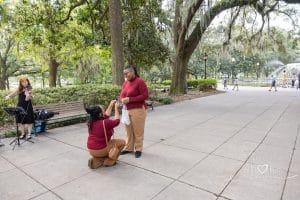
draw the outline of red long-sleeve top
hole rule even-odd
[[[103,120],[95,120],[97,121],[93,121],[90,125],[88,138],[87,143],[87,148],[90,149],[95,150],[99,150],[104,148],[107,146],[106,142],[104,129],[103,124]],[[120,120],[118,119],[110,119],[106,118],[108,119],[104,119],[106,130],[108,142],[109,142],[114,132],[114,127],[118,126],[120,122]]]
[[[122,90],[120,96],[122,98],[130,97],[129,98],[129,102],[130,103],[126,104],[128,110],[129,110],[137,108],[142,108],[144,105],[146,108],[145,100],[148,99],[148,89],[146,85],[145,81],[138,77],[136,77],[129,81],[127,80],[123,83]]]

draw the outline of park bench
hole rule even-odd
[[[148,100],[146,102],[147,107],[151,107],[152,111],[154,109],[153,104],[155,102]]]
[[[84,108],[84,106],[83,101],[75,101],[71,102],[62,103],[45,105],[38,106],[34,106],[34,110],[38,109],[41,110],[43,109],[48,111],[55,112],[59,113],[59,114],[47,120],[47,124],[57,123],[58,122],[72,120],[86,117],[88,116]]]

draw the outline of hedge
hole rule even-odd
[[[187,86],[190,87],[197,88],[202,91],[202,90],[215,89],[216,89],[217,85],[217,80],[213,79],[191,79],[187,80]],[[170,86],[171,84],[171,80],[166,80],[162,82],[163,85]]]
[[[111,100],[118,96],[120,92],[120,88],[116,86],[110,85],[79,85],[77,86],[70,86],[59,88],[41,88],[33,89],[34,96],[33,101],[33,105],[44,105],[57,103],[61,103],[81,100],[90,104],[99,104],[107,106]],[[5,96],[11,92],[5,91],[0,91],[0,125],[4,123],[9,120],[8,115],[4,113],[3,108],[10,106],[16,106],[17,102],[17,97],[11,99],[7,101],[5,100]]]

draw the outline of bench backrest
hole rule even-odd
[[[34,106],[34,109],[44,109],[48,111],[57,112],[61,113],[73,111],[85,111],[84,108],[83,102],[81,101],[75,101],[71,102],[68,102],[64,103],[54,104],[42,105]]]

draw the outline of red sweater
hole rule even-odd
[[[136,77],[129,81],[128,80],[124,82],[120,96],[122,98],[130,97],[129,98],[129,102],[130,103],[126,104],[128,110],[136,108],[142,108],[144,105],[146,108],[145,100],[148,99],[148,89],[145,83],[141,78],[137,77]]]
[[[91,125],[89,129],[89,134],[87,144],[87,148],[90,149],[95,150],[99,150],[104,148],[107,146],[106,143],[105,135],[103,125],[103,120],[92,121]],[[108,141],[110,141],[111,137],[112,136],[114,131],[113,128],[119,125],[120,121],[119,119],[112,120],[108,119],[104,119],[104,121],[106,129],[107,137]]]

